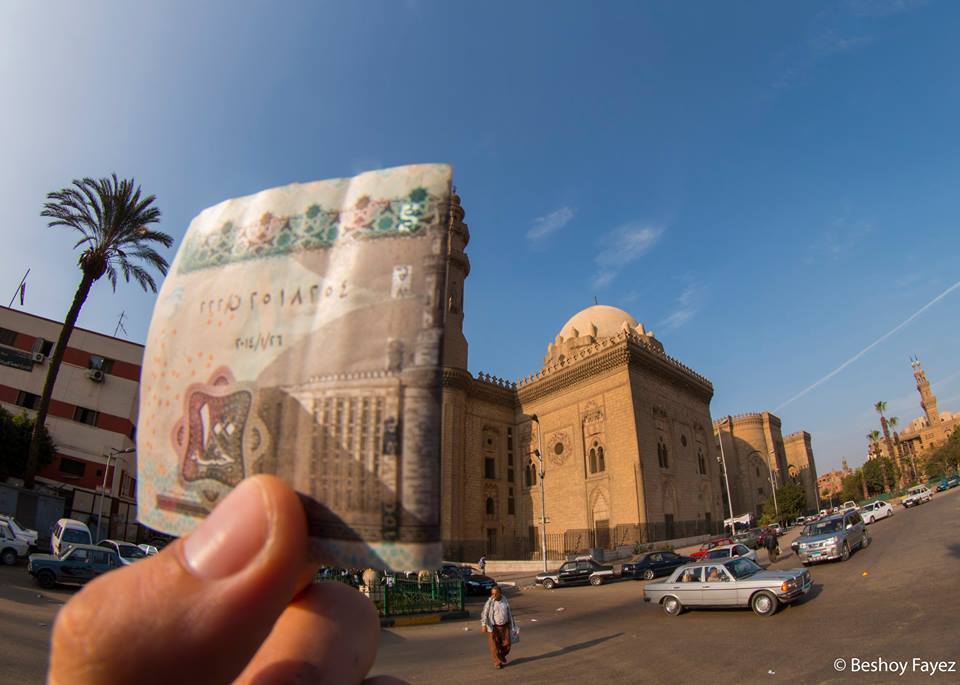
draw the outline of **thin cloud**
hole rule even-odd
[[[676,301],[676,307],[659,325],[660,327],[670,331],[678,329],[689,321],[698,313],[701,289],[699,285],[695,284],[690,284],[681,294]]]
[[[602,250],[594,257],[598,270],[592,282],[595,288],[600,289],[609,286],[621,270],[647,253],[656,245],[664,231],[664,227],[632,223],[617,228],[602,237]]]
[[[927,0],[849,0],[846,4],[852,14],[861,17],[883,17],[910,11],[923,7],[927,4]]]
[[[567,206],[564,206],[546,215],[538,217],[534,220],[534,225],[527,233],[527,238],[533,242],[537,242],[543,239],[559,230],[569,223],[573,218],[575,213],[573,209]]]
[[[810,263],[825,258],[832,260],[840,259],[862,244],[874,230],[873,224],[863,220],[852,221],[845,217],[838,217],[832,221],[816,242],[810,245],[806,262]]]
[[[898,325],[877,339],[833,370],[778,406],[774,408],[775,413],[810,392],[841,372],[868,352],[902,329],[949,294],[960,287],[960,280],[939,294]]]

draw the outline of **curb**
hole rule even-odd
[[[381,628],[399,627],[408,626],[434,624],[449,621],[469,619],[470,615],[469,611],[463,610],[461,611],[427,614],[418,614],[406,616],[388,617],[381,617],[380,622]]]

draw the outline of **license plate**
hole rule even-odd
[[[818,557],[823,555],[823,551],[813,551],[809,553],[811,557]]]

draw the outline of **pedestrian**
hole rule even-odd
[[[491,595],[486,602],[481,613],[481,623],[482,631],[486,633],[490,651],[495,667],[501,669],[506,662],[506,658],[510,651],[511,641],[519,635],[519,629],[515,621],[508,602],[502,595],[500,587],[495,585],[491,590]]]
[[[478,564],[481,576],[485,574],[486,560],[485,554],[480,557]]]
[[[778,559],[779,553],[779,549],[777,537],[774,531],[768,529],[764,542],[765,547],[768,553],[768,556],[771,563],[775,563]]]

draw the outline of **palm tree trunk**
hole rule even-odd
[[[900,471],[900,477],[896,485],[899,489],[903,487],[903,469],[898,456],[894,450],[894,446],[890,436],[887,421],[884,415],[881,413],[881,423],[884,439],[888,454],[893,464]]]
[[[48,370],[38,408],[24,475],[24,488],[33,489],[39,460],[40,437],[46,420],[54,387],[69,339],[75,326],[81,309],[95,280],[92,275],[84,271],[83,276],[75,294],[73,301],[62,327]]]

